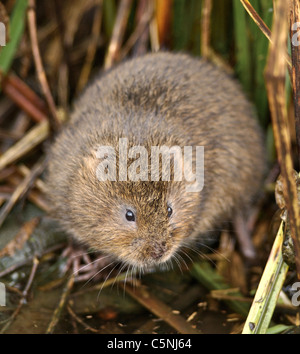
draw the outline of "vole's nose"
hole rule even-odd
[[[161,242],[163,243],[158,243],[154,245],[150,252],[150,256],[154,259],[158,259],[162,257],[165,253],[167,250],[167,246],[165,241]]]

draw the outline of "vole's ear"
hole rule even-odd
[[[87,155],[82,158],[82,160],[80,168],[77,172],[84,176],[89,176],[89,179],[95,179],[96,182],[97,178],[97,168],[101,160],[97,158],[96,153],[96,151],[91,151],[90,154]]]

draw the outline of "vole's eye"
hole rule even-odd
[[[135,217],[134,213],[130,210],[127,210],[126,212],[126,216],[125,214],[127,221],[135,221]]]
[[[169,206],[167,207],[168,217],[170,217],[171,216],[173,211],[171,207]]]

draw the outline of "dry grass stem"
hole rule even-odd
[[[267,25],[264,22],[255,10],[249,1],[250,0],[240,0],[242,4],[248,13],[269,41],[271,42],[273,41],[273,37],[271,32]],[[289,68],[291,68],[292,64],[291,63],[291,59],[285,50],[282,54],[285,58],[287,62]],[[275,4],[273,5],[274,9],[275,9]],[[275,12],[277,10],[274,10],[274,14]]]
[[[208,59],[210,56],[210,51],[211,53],[210,46],[210,41],[211,21],[212,0],[205,0],[203,3],[202,15],[201,28],[201,54],[204,58]]]
[[[93,61],[96,53],[98,41],[100,37],[100,33],[102,20],[103,4],[103,0],[98,0],[99,3],[95,12],[93,24],[92,28],[91,39],[87,50],[85,62],[81,71],[76,90],[78,94],[86,85],[90,75],[92,68]]]
[[[145,288],[141,287],[137,288],[133,288],[128,282],[124,287],[126,292],[141,304],[155,315],[163,320],[167,323],[173,328],[177,331],[182,334],[200,334],[200,332],[190,325],[180,314],[174,313],[172,308],[168,307],[167,305],[148,292]]]
[[[288,30],[287,14],[288,6],[286,0],[278,0],[276,3],[276,16],[274,16],[272,34],[272,41],[270,45],[268,60],[266,71],[266,81],[272,121],[276,149],[283,179],[284,188],[283,190],[290,223],[291,233],[293,238],[296,257],[296,264],[298,276],[300,280],[300,226],[299,209],[296,186],[294,178],[294,174],[292,157],[290,133],[288,130],[287,119],[287,114],[285,100],[285,89],[286,63],[282,54],[286,51],[286,45]]]
[[[127,24],[130,11],[132,4],[132,0],[124,0],[120,2],[118,11],[111,40],[108,49],[104,65],[105,69],[109,68],[119,60],[120,50],[124,36]]]
[[[35,166],[32,169],[29,175],[24,178],[23,180],[16,188],[8,201],[3,207],[0,212],[0,227],[1,227],[6,218],[18,200],[24,196],[27,192],[29,188],[33,185],[34,181],[43,171],[45,167],[45,160],[44,160],[37,162]]]
[[[46,76],[43,65],[38,44],[37,32],[36,23],[35,0],[29,0],[28,17],[28,23],[30,38],[31,39],[32,51],[37,73],[40,84],[51,114],[49,115],[49,119],[50,125],[53,131],[57,131],[60,126],[60,122],[57,117],[55,105],[48,82]]]
[[[300,163],[300,46],[292,43],[291,47],[292,69],[292,82],[294,98],[295,125],[296,133],[296,138],[298,149],[298,160]],[[289,0],[289,7],[290,29],[290,37],[293,43],[293,37],[295,33],[293,26],[296,23],[300,23],[300,5],[299,1],[295,0]]]

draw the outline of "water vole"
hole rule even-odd
[[[94,80],[77,101],[71,120],[56,140],[50,152],[47,182],[53,215],[60,221],[64,228],[78,239],[87,243],[91,246],[124,262],[141,268],[161,264],[171,259],[181,247],[208,231],[216,228],[221,221],[231,218],[237,210],[246,212],[262,183],[264,167],[264,152],[261,134],[251,106],[242,93],[238,84],[226,74],[207,62],[183,54],[155,53],[128,61]],[[184,153],[184,146],[203,146],[204,162],[204,188],[197,191],[188,190],[188,181],[173,178],[169,181],[163,178],[164,162],[160,162],[161,169],[156,178],[151,175],[151,150],[153,146],[180,147]],[[145,149],[134,155],[126,155],[127,171],[121,163],[121,154],[127,154],[132,147],[141,146]],[[108,155],[99,156],[99,147],[112,147],[116,154],[108,162]],[[145,151],[146,158],[150,162],[145,171],[135,163]],[[175,155],[171,155],[171,177],[174,177],[175,167],[184,170],[182,160],[175,165]],[[141,180],[136,181],[129,177],[130,168],[138,176]],[[186,174],[195,175],[195,163]],[[106,182],[98,177],[101,171],[107,178]],[[124,142],[125,150],[121,151],[120,144]],[[193,163],[197,162],[194,148]]]

